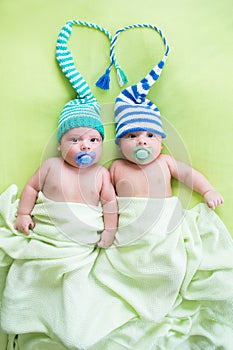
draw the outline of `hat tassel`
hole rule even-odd
[[[96,87],[97,86],[102,89],[105,90],[109,90],[110,82],[110,69],[108,68],[103,76],[102,75],[96,83]]]
[[[120,86],[121,87],[128,83],[128,81],[127,77],[121,68],[118,66],[117,68],[116,66],[117,72],[118,81]]]

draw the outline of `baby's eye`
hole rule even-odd
[[[90,139],[90,142],[95,143],[99,142],[99,139],[94,137]]]
[[[134,137],[135,139],[137,135],[135,134],[129,134],[128,137],[129,138],[131,139],[132,138],[133,139]]]
[[[73,136],[72,141],[74,143],[76,143],[80,140],[78,138],[74,137]]]
[[[152,133],[148,133],[147,137],[148,136],[150,138],[152,138],[156,136]]]

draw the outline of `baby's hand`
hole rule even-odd
[[[102,248],[106,248],[112,245],[113,242],[115,237],[115,230],[114,232],[112,231],[104,230],[101,235],[101,238],[99,242],[97,243],[98,247]]]
[[[14,228],[27,235],[29,234],[29,229],[33,229],[35,226],[35,225],[30,215],[28,214],[18,214],[18,215],[14,224]]]
[[[224,201],[222,195],[214,190],[208,190],[204,195],[204,199],[209,208],[214,209],[219,205],[223,203]]]

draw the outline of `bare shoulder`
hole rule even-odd
[[[61,164],[63,162],[61,158],[62,157],[51,157],[47,159],[41,164],[44,165],[48,165]]]
[[[165,164],[170,168],[174,168],[172,167],[176,166],[176,159],[172,156],[168,154],[161,154],[158,159],[158,160],[164,164]]]
[[[169,163],[169,162],[173,161],[174,158],[170,155],[168,154],[160,154],[158,158],[158,160],[162,161],[163,162]]]
[[[117,159],[119,160],[115,160],[111,165],[109,169],[110,171],[111,177],[113,177],[118,173],[122,171],[122,169],[124,169],[127,165],[128,161],[123,159]]]
[[[189,175],[191,170],[192,170],[191,166],[190,166],[187,164],[174,158],[173,156],[164,154],[163,156],[164,156],[163,158],[166,163],[167,167],[168,167],[170,172],[173,177],[182,181],[184,180],[182,180],[188,173]]]
[[[123,167],[127,165],[128,161],[124,159],[120,159],[113,161],[113,162],[110,167],[110,171],[113,169]]]
[[[108,175],[109,174],[109,170],[105,167],[101,165],[97,165],[97,166],[96,170],[100,173],[104,175]]]
[[[93,166],[93,171],[95,172],[97,177],[102,179],[102,181],[110,181],[110,174],[109,170],[105,167],[101,165],[96,164],[94,168]]]
[[[124,164],[125,162],[125,160],[123,159],[116,159],[118,160],[114,160],[112,164],[111,165],[111,166],[115,166],[119,164]]]
[[[49,158],[42,163],[40,167],[40,170],[49,170],[51,168],[56,168],[62,164],[62,159],[59,157],[52,157],[50,158]]]

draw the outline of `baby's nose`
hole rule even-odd
[[[145,138],[143,137],[139,137],[137,143],[138,145],[142,146],[146,146],[147,144],[147,142]]]
[[[82,146],[79,148],[83,151],[89,151],[90,149],[90,145],[88,143],[84,142],[80,145]]]

